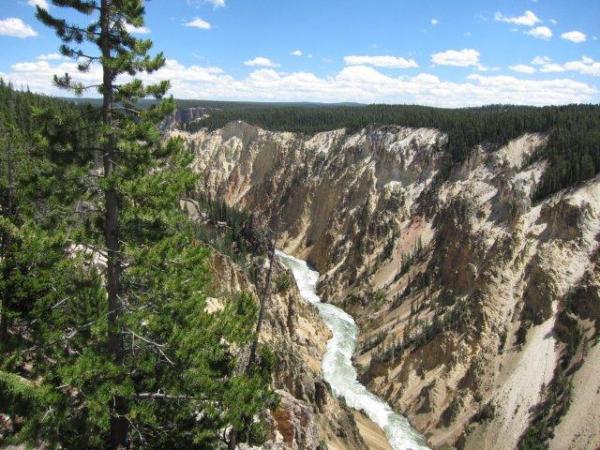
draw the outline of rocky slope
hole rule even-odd
[[[448,137],[436,130],[383,127],[366,129],[351,135],[340,129],[311,136],[267,131],[236,121],[217,131],[189,134],[177,132],[197,155],[193,168],[203,175],[202,187],[206,193],[252,212],[277,233],[280,246],[287,252],[308,260],[321,272],[320,295],[354,315],[361,330],[357,359],[365,383],[407,416],[435,447],[453,445],[463,448],[515,448],[524,442],[545,442],[553,448],[595,449],[600,443],[597,413],[593,406],[600,401],[600,391],[587,377],[598,370],[599,283],[598,244],[600,229],[600,178],[533,204],[529,198],[547,165],[544,161],[528,164],[547,138],[540,134],[524,135],[498,150],[479,146],[468,161],[445,174],[442,147]]]
[[[302,300],[296,286],[292,284],[288,288],[274,293],[267,307],[266,318],[260,339],[263,344],[268,346],[277,355],[277,365],[274,375],[273,387],[279,398],[276,408],[264,413],[269,430],[268,441],[263,448],[268,449],[318,450],[326,448],[349,448],[366,449],[352,412],[341,402],[333,396],[329,385],[323,380],[320,365],[330,333],[314,308]],[[228,257],[215,251],[212,256],[210,266],[214,281],[210,292],[216,296],[208,298],[207,309],[218,310],[231,297],[247,291],[258,298],[257,288],[239,266]],[[275,279],[288,271],[279,263],[274,269]]]

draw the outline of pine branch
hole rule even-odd
[[[157,343],[134,332],[134,331],[129,328],[128,327],[125,331],[133,336],[154,347],[165,359],[171,366],[175,366],[175,365],[171,359],[166,355],[162,349],[167,347],[165,346],[167,345]]]
[[[101,9],[98,5],[96,0],[52,0],[52,2],[55,6],[62,7],[70,7],[74,9],[83,14],[90,15],[94,11],[98,11]]]
[[[154,392],[144,392],[135,394],[136,397],[141,398],[159,399],[178,400],[198,400],[197,398],[192,396],[186,395],[171,395],[164,393],[160,391]]]

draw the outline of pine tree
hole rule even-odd
[[[24,257],[36,262],[36,300],[28,327],[34,342],[23,352],[34,367],[29,378],[39,380],[38,396],[14,442],[42,442],[54,448],[220,448],[225,445],[226,428],[235,427],[240,442],[260,443],[262,425],[253,418],[273,400],[269,389],[271,357],[262,350],[252,373],[237,373],[237,349],[250,347],[254,339],[258,311],[254,299],[243,295],[229,301],[222,313],[210,314],[205,311],[208,251],[194,236],[196,228],[189,223],[178,205],[183,195],[195,188],[197,180],[188,167],[192,157],[176,139],[163,142],[157,124],[175,107],[172,99],[163,100],[169,83],[147,86],[132,77],[138,72],[153,72],[164,64],[164,56],[149,57],[150,41],[135,39],[126,28],[143,25],[143,0],[53,0],[53,5],[72,9],[92,19],[90,25],[77,26],[37,8],[38,19],[53,28],[62,40],[61,54],[77,59],[81,71],[100,66],[104,77],[99,85],[85,86],[69,73],[55,79],[56,85],[78,93],[97,88],[103,100],[97,125],[89,118],[66,107],[40,109],[34,116],[41,125],[35,147],[45,160],[33,174],[44,212],[41,218],[32,212],[36,229],[43,229],[37,238],[28,239]],[[136,101],[151,96],[159,100],[146,109],[136,108]],[[45,249],[48,253],[48,262],[37,261]],[[97,54],[88,53],[89,44],[97,49]]]
[[[53,0],[56,6],[70,8],[94,19],[88,26],[82,27],[53,16],[45,9],[37,7],[37,16],[43,23],[52,28],[63,42],[60,50],[63,55],[78,59],[80,71],[85,72],[97,61],[102,66],[102,83],[97,88],[102,96],[101,121],[103,128],[100,138],[103,166],[101,189],[104,197],[102,230],[106,252],[106,287],[108,302],[107,320],[108,352],[117,368],[124,365],[124,347],[120,321],[123,313],[123,260],[120,221],[123,198],[123,184],[127,179],[127,168],[139,163],[146,169],[151,164],[152,152],[131,144],[134,139],[156,142],[157,137],[149,125],[158,113],[165,112],[172,104],[163,103],[147,112],[141,113],[132,108],[135,101],[148,95],[160,98],[167,92],[168,82],[146,87],[137,79],[117,85],[117,78],[123,74],[133,76],[140,72],[153,72],[165,64],[162,53],[151,59],[147,54],[151,46],[151,41],[135,39],[127,30],[128,25],[139,26],[143,23],[144,7],[142,0]],[[115,448],[126,445],[128,430],[126,402],[122,395],[114,395],[110,400],[110,447]],[[55,77],[55,84],[79,94],[92,87],[74,81],[69,73],[61,77]],[[99,49],[98,55],[88,55],[82,50],[84,41],[88,41]],[[124,110],[127,114],[117,114],[117,108]]]

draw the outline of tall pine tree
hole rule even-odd
[[[268,358],[263,358],[251,374],[237,372],[237,351],[252,343],[258,308],[247,294],[232,299],[220,313],[209,314],[205,309],[208,250],[194,237],[195,227],[189,223],[178,205],[184,193],[195,189],[197,179],[188,168],[192,156],[177,139],[164,142],[156,125],[175,108],[173,99],[163,100],[169,82],[146,86],[134,76],[141,72],[154,72],[164,64],[164,56],[148,57],[151,41],[133,38],[128,27],[143,25],[143,0],[52,0],[56,7],[69,8],[84,15],[84,26],[54,16],[38,7],[38,19],[54,29],[63,42],[61,54],[76,59],[81,72],[102,68],[102,81],[90,87],[77,82],[77,75],[67,74],[55,78],[56,85],[79,93],[96,88],[103,98],[98,127],[64,111],[44,110],[35,115],[43,125],[36,145],[47,160],[38,179],[49,191],[48,213],[43,220],[47,230],[52,222],[58,228],[45,239],[32,240],[33,248],[56,248],[48,264],[40,268],[39,280],[42,284],[30,326],[34,342],[27,350],[33,368],[29,378],[39,380],[28,421],[15,440],[42,440],[46,445],[72,448],[220,448],[227,445],[227,427],[235,427],[240,441],[260,442],[262,425],[252,418],[270,403]],[[136,108],[137,100],[152,96],[159,100],[147,109]]]
[[[103,195],[103,239],[106,251],[106,286],[108,302],[107,321],[108,351],[117,367],[124,366],[124,349],[121,316],[124,310],[123,259],[120,228],[121,206],[123,202],[123,183],[127,181],[127,169],[135,165],[149,169],[155,156],[148,146],[136,146],[133,142],[140,139],[151,144],[158,139],[150,125],[157,114],[173,107],[172,103],[165,102],[142,114],[132,108],[134,101],[150,95],[161,99],[168,89],[167,81],[147,88],[138,80],[117,84],[117,78],[123,74],[134,76],[140,72],[152,72],[160,68],[165,62],[161,53],[152,59],[147,55],[152,41],[135,39],[127,29],[127,25],[138,26],[143,24],[144,6],[142,0],[54,0],[55,6],[68,7],[93,18],[91,23],[84,27],[53,16],[45,9],[37,7],[37,16],[43,23],[52,28],[63,42],[60,50],[63,55],[78,59],[80,71],[88,71],[91,65],[98,61],[102,69],[102,81],[98,88],[102,98],[101,118],[102,130],[100,138],[103,167],[101,187]],[[110,400],[110,443],[113,448],[126,445],[128,430],[126,400],[120,395],[114,395]],[[58,86],[80,93],[91,87],[73,81],[70,74],[54,78]],[[98,54],[88,55],[81,45],[86,41],[97,47]],[[126,114],[116,114],[116,109],[121,109]]]

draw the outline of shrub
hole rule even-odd
[[[288,291],[291,286],[291,279],[288,273],[286,272],[285,272],[278,275],[275,280],[275,287],[277,292],[280,293],[284,293]]]

